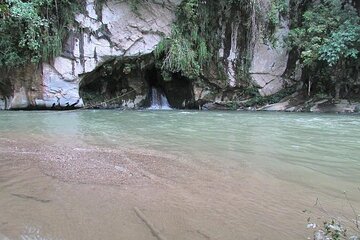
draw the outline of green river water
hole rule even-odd
[[[314,230],[306,228],[308,218],[319,224],[335,216],[349,226],[354,216],[353,209],[360,214],[360,115],[343,115],[291,113],[167,111],[143,111],[87,110],[60,112],[0,112],[0,238],[23,239],[156,239],[151,230],[136,213],[135,209],[139,209],[151,224],[166,239],[308,239]]]

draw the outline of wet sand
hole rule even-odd
[[[0,233],[12,239],[80,239],[157,239],[141,218],[136,214],[135,209],[139,209],[159,232],[166,239],[290,239],[306,239],[312,235],[312,230],[306,229],[308,217],[320,223],[331,215],[352,217],[352,213],[343,196],[332,197],[318,191],[276,178],[264,172],[242,166],[224,167],[204,161],[196,161],[187,153],[175,154],[135,146],[111,148],[82,141],[44,137],[40,135],[24,136],[11,134],[0,136]],[[314,206],[317,198],[326,211],[322,211],[319,205]],[[360,207],[358,202],[351,202],[356,208]]]

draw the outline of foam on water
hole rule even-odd
[[[154,110],[171,110],[171,108],[166,96],[165,95],[163,92],[158,89],[154,87],[152,87],[151,92],[151,106],[147,109]]]

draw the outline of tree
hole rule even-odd
[[[327,72],[329,76],[325,76],[333,80],[329,83],[334,85],[335,89],[335,98],[339,98],[341,85],[349,83],[351,78],[350,73],[357,63],[359,57],[360,45],[360,19],[355,8],[350,3],[339,0],[324,0],[313,2],[308,9],[303,15],[303,21],[301,26],[292,30],[290,34],[290,38],[291,46],[299,50],[302,62],[306,68],[313,72],[318,71]],[[309,79],[309,87],[311,83],[313,79]]]

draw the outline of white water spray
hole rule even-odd
[[[151,92],[151,105],[149,108],[149,109],[154,110],[171,110],[171,108],[166,97],[164,93],[158,89],[154,87],[152,87]]]

